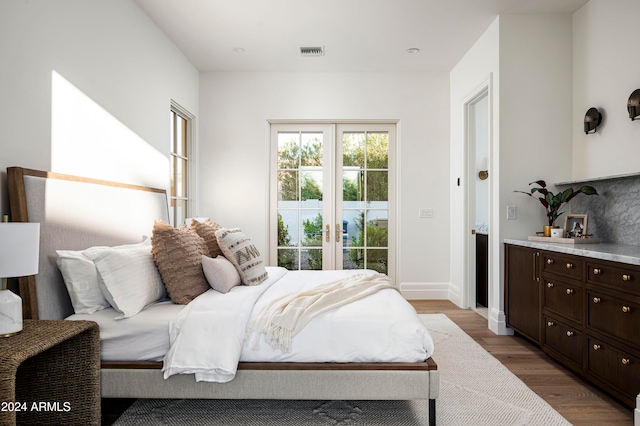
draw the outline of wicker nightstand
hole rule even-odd
[[[100,352],[99,327],[95,322],[85,321],[49,321],[25,320],[23,331],[19,334],[8,338],[0,339],[0,425],[35,424],[100,425]]]

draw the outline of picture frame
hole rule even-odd
[[[567,238],[584,238],[587,234],[588,214],[566,214],[565,219],[563,230],[564,236]]]

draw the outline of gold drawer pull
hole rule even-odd
[[[554,286],[554,284],[550,282],[548,282],[547,285],[548,288],[553,288]]]
[[[622,358],[621,362],[622,362],[623,365],[629,365],[631,363],[630,359],[626,358]]]
[[[594,344],[593,347],[594,350],[597,351],[601,349],[601,346],[597,344]]]
[[[552,321],[548,321],[547,324],[548,328],[549,327],[555,326],[555,323]]]
[[[602,272],[602,270],[598,268],[594,268],[593,271],[594,275],[600,275]]]
[[[622,276],[622,280],[625,281],[631,281],[632,277],[631,275],[623,274]]]
[[[572,289],[566,289],[566,293],[569,295],[573,294],[574,292],[574,290]]]
[[[571,269],[575,266],[571,263],[567,263],[566,266],[567,269]]]
[[[622,312],[625,313],[629,313],[631,312],[631,308],[627,306],[623,306],[622,308]]]
[[[597,297],[594,297],[593,300],[594,303],[597,304],[601,302],[601,298]]]
[[[554,263],[554,260],[552,259],[547,259],[547,262],[545,262],[549,265],[550,265]]]
[[[566,333],[567,337],[571,337],[574,336],[574,332],[570,331],[567,331]]]

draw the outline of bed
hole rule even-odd
[[[7,173],[12,220],[41,223],[41,255],[38,275],[20,278],[20,292],[23,299],[23,316],[32,319],[73,319],[74,310],[56,261],[56,249],[81,250],[95,246],[114,246],[137,243],[150,235],[152,222],[156,219],[168,220],[168,205],[165,191],[147,187],[104,181],[16,167],[9,167]],[[420,362],[344,362],[263,361],[258,358],[239,362],[233,379],[225,383],[195,380],[193,374],[176,374],[166,378],[162,371],[163,363],[154,356],[142,356],[131,359],[103,356],[101,372],[101,392],[103,398],[188,398],[233,399],[389,400],[429,400],[429,424],[435,425],[436,400],[439,392],[439,373],[432,357]],[[183,308],[167,305],[175,311],[167,316],[178,315]],[[270,269],[270,275],[278,274],[276,269]],[[145,314],[159,317],[150,310]]]

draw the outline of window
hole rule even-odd
[[[270,258],[277,259],[277,265],[290,269],[372,269],[391,275],[395,273],[395,130],[394,124],[326,123],[292,124],[271,124],[272,162],[271,189]]]
[[[194,169],[193,152],[192,147],[195,121],[195,117],[179,105],[172,101],[171,106],[170,119],[171,135],[170,168],[171,185],[169,198],[170,204],[170,219],[173,226],[178,226],[184,222],[186,218],[191,216],[193,204],[194,181],[193,176]]]

